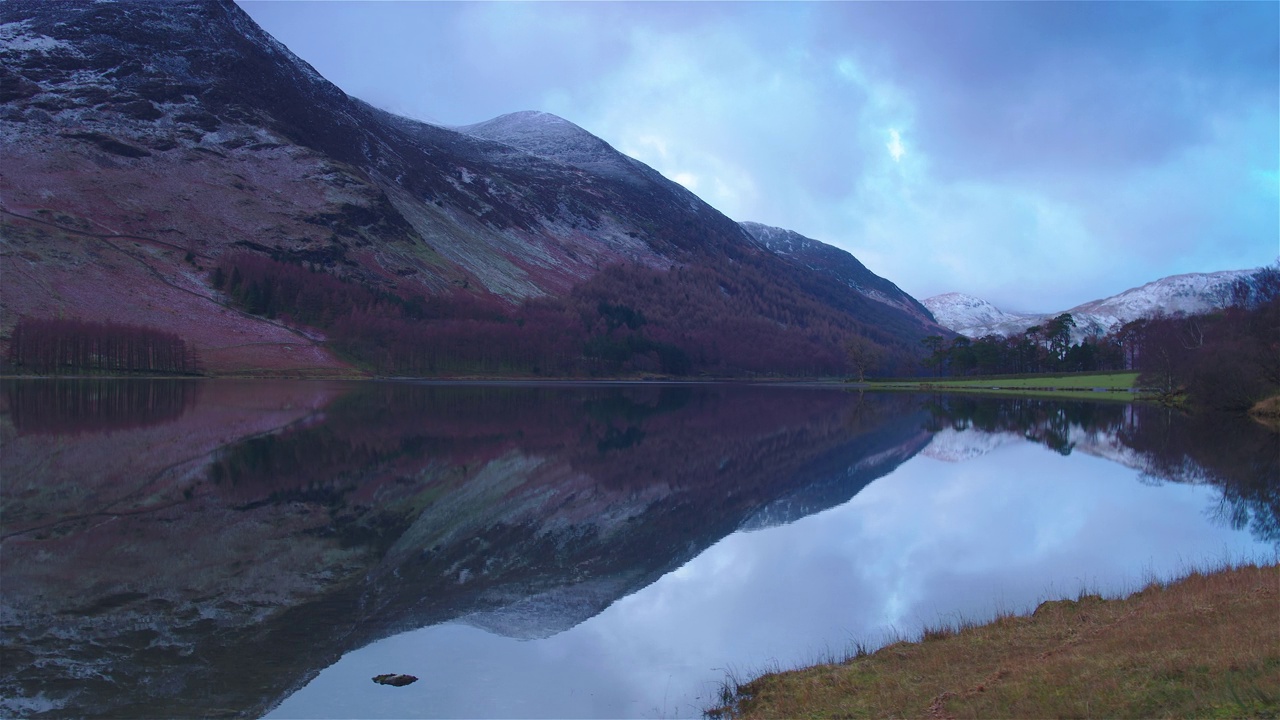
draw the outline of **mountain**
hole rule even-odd
[[[1166,277],[1110,297],[1081,304],[1067,311],[1084,320],[1076,320],[1078,324],[1090,330],[1108,331],[1135,319],[1163,314],[1171,315],[1200,313],[1224,307],[1229,303],[1231,286],[1238,280],[1243,280],[1256,273],[1257,269],[1185,274]]]
[[[1200,313],[1223,307],[1230,298],[1229,291],[1234,282],[1250,277],[1257,270],[1238,270],[1209,273],[1193,273],[1166,277],[1110,297],[1084,303],[1060,312],[1040,314],[1019,313],[1004,311],[981,299],[959,293],[949,293],[928,298],[922,303],[930,309],[940,324],[962,335],[975,338],[991,334],[1006,336],[1020,334],[1033,325],[1038,325],[1064,312],[1072,315],[1077,325],[1072,335],[1073,341],[1108,333],[1131,321],[1163,314],[1170,315]]]
[[[606,142],[569,121],[549,113],[537,111],[523,111],[503,115],[480,123],[454,128],[466,135],[507,145],[539,157],[585,170],[594,174],[626,182],[638,187],[651,183],[661,186],[666,185],[664,177],[646,165],[619,152]],[[696,208],[699,202],[695,195],[677,184],[663,189],[686,195],[690,208]]]
[[[979,337],[988,333],[1007,334],[1018,332],[1033,323],[1022,324],[1033,317],[1038,321],[1043,316],[1003,311],[985,300],[969,295],[954,292],[931,297],[922,302],[931,311],[938,323],[960,334],[972,337]]]
[[[19,319],[57,317],[123,323],[179,335],[209,373],[334,374],[364,368],[383,373],[681,374],[840,373],[844,366],[842,346],[853,334],[871,337],[901,363],[910,362],[920,338],[938,330],[914,300],[864,274],[851,285],[852,257],[831,257],[841,270],[771,252],[744,229],[685,189],[566,120],[542,113],[516,113],[462,128],[446,128],[395,116],[344,94],[270,36],[229,0],[122,0],[106,3],[7,0],[0,5],[0,248],[6,275],[0,291],[0,352],[9,348]]]
[[[852,255],[846,251],[799,234],[793,231],[752,222],[739,222],[740,226],[760,245],[796,266],[829,278],[868,298],[899,310],[929,325],[936,324],[935,318],[926,307],[888,280],[874,274]]]

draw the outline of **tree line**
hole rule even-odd
[[[1133,333],[1119,331],[1073,343],[1070,336],[1077,323],[1071,314],[1063,313],[1042,324],[1029,327],[1021,334],[1008,336],[990,335],[975,339],[959,336],[949,340],[938,335],[926,337],[922,342],[928,352],[922,363],[927,374],[952,376],[1124,370],[1130,369],[1129,360],[1133,350]]]
[[[62,374],[87,372],[128,373],[194,374],[199,366],[195,352],[177,334],[148,327],[110,322],[97,322],[75,319],[23,317],[19,319],[12,331],[8,355],[8,365],[15,370],[43,374]]]

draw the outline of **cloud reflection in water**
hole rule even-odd
[[[1027,611],[1040,601],[1088,590],[1113,594],[1139,588],[1150,576],[1169,577],[1198,565],[1248,558],[1273,559],[1274,548],[1210,518],[1221,493],[1207,486],[1142,482],[1138,470],[1079,450],[1065,456],[1029,441],[991,442],[992,436],[975,430],[946,433],[972,451],[964,462],[948,462],[921,454],[864,489],[849,502],[791,523],[727,536],[687,564],[572,629],[546,639],[521,642],[455,623],[402,633],[346,655],[273,711],[268,717],[698,717],[726,670],[745,676],[765,668],[810,663],[857,640],[880,644],[894,633],[917,634],[923,624],[962,618],[982,620],[1001,610]],[[369,682],[380,672],[412,672],[423,681],[393,692]]]

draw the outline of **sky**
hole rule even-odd
[[[684,185],[729,217],[780,226],[842,248],[919,299],[952,290],[979,296],[1007,310],[1054,312],[1169,275],[1260,267],[1280,258],[1280,3],[962,2],[926,3],[806,2],[393,2],[242,0],[238,2],[260,25],[348,94],[407,117],[448,126],[466,125],[518,110],[545,110],[571,121]]]

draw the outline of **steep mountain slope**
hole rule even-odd
[[[935,318],[925,306],[886,279],[874,274],[848,252],[788,230],[752,222],[739,222],[741,226],[763,247],[797,266],[831,278],[866,297],[902,311],[928,324],[935,324]]]
[[[932,297],[923,301],[941,324],[960,334],[975,338],[990,334],[1006,336],[1019,334],[1064,312],[1071,314],[1076,322],[1073,341],[1109,332],[1133,320],[1164,314],[1169,315],[1199,313],[1222,307],[1228,302],[1232,284],[1253,274],[1257,270],[1238,270],[1209,273],[1194,273],[1166,277],[1110,297],[1084,303],[1058,313],[1034,314],[1014,313],[1001,310],[983,300],[958,293],[949,293]]]
[[[885,304],[759,247],[744,230],[680,186],[560,118],[523,112],[455,130],[398,118],[345,95],[254,24],[231,0],[92,3],[9,0],[0,6],[0,247],[6,271],[0,298],[0,345],[22,316],[63,316],[122,321],[178,333],[192,345],[209,371],[334,372],[346,366],[325,340],[335,323],[299,327],[297,307],[263,312],[215,281],[215,269],[233,270],[238,257],[258,257],[326,273],[386,298],[442,298],[489,323],[492,332],[537,319],[519,309],[538,297],[558,300],[550,311],[570,336],[556,357],[596,346],[608,372],[656,367],[659,347],[686,358],[666,370],[719,372],[838,372],[843,338],[862,333],[905,354],[929,328],[909,304]],[[620,332],[608,311],[645,319]],[[789,357],[813,358],[805,367],[776,363]],[[753,354],[747,348],[777,346],[793,351]]]

